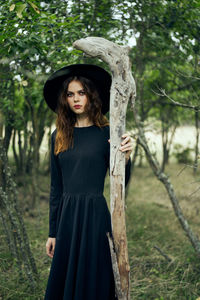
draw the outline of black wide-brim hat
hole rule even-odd
[[[57,109],[58,98],[62,87],[63,81],[72,76],[81,76],[85,77],[89,79],[93,82],[96,87],[102,102],[102,113],[105,114],[109,111],[111,81],[112,81],[111,76],[107,71],[100,67],[95,65],[87,64],[73,64],[75,65],[70,65],[62,68],[53,73],[47,80],[44,86],[43,92],[45,100],[47,104],[53,111],[57,113],[56,109]]]

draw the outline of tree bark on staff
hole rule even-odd
[[[121,143],[121,137],[125,130],[126,113],[128,102],[130,99],[132,108],[134,107],[136,92],[135,82],[132,76],[131,70],[131,66],[128,54],[130,48],[126,46],[120,46],[103,38],[95,37],[90,37],[78,40],[73,43],[74,47],[85,52],[86,55],[90,57],[97,57],[99,58],[108,64],[112,73],[112,83],[110,93],[110,145],[111,149],[110,160],[110,192],[112,228],[115,252],[110,237],[109,240],[116,286],[117,295],[119,300],[130,299],[130,268],[128,258],[128,252],[126,232],[125,213],[125,205],[124,201],[125,195],[125,155],[120,151],[118,147]]]

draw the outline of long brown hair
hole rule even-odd
[[[67,94],[69,83],[74,80],[79,81],[82,85],[87,96],[88,100],[85,106],[85,112],[87,113],[89,120],[93,122],[93,124],[101,128],[102,127],[110,124],[106,116],[101,113],[102,103],[98,92],[95,86],[92,81],[87,78],[80,76],[74,76],[68,78],[64,81],[58,97],[57,115],[56,122],[56,126],[57,130],[55,143],[54,154],[56,155],[63,151],[67,150],[68,148],[73,147],[73,129],[76,122],[76,114],[71,110],[67,101]]]

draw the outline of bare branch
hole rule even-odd
[[[162,250],[157,246],[155,244],[154,248],[169,262],[173,261],[172,260],[167,254],[162,251],[164,250]]]
[[[181,71],[176,71],[176,73],[186,78],[194,78],[192,79],[200,80],[200,77],[190,76],[192,75],[186,75],[180,72]]]
[[[178,176],[188,167],[192,168],[192,169],[198,166],[194,165],[192,165],[184,164],[184,167],[178,172],[176,176]]]
[[[196,192],[200,190],[200,187],[197,188],[197,189],[187,196],[189,196],[189,197],[193,196]]]
[[[152,89],[153,92],[157,95],[161,97],[165,97],[167,98],[177,106],[183,107],[184,108],[188,108],[196,111],[200,111],[200,105],[195,105],[197,106],[193,105],[185,104],[178,102],[173,99],[167,94],[166,95],[165,89],[159,88],[158,88],[161,93],[158,93],[156,92]]]

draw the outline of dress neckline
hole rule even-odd
[[[93,125],[81,127],[76,127],[74,126],[75,129],[81,129],[88,128],[96,126],[93,124]]]

